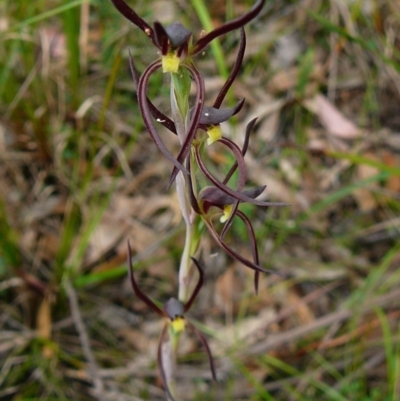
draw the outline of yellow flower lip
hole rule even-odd
[[[211,125],[207,130],[208,139],[207,140],[207,144],[210,145],[215,142],[222,138],[222,131],[220,127],[220,125]]]
[[[232,212],[233,206],[233,205],[229,204],[231,205],[225,205],[223,209],[223,214],[220,219],[221,224],[222,223],[226,222],[229,218]]]
[[[171,326],[174,332],[175,333],[177,334],[182,332],[185,328],[185,319],[181,317],[175,317],[171,322]]]
[[[164,73],[170,72],[171,73],[177,73],[180,65],[180,58],[177,56],[175,52],[171,52],[166,55],[162,56],[162,69]]]

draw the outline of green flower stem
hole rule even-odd
[[[196,220],[187,195],[187,182],[182,172],[178,172],[176,179],[176,189],[182,215],[186,225],[186,229],[185,242],[181,258],[179,270],[179,281],[178,298],[183,304],[187,301],[189,296],[188,292],[193,270],[191,267],[191,257],[196,252],[199,239],[196,233],[196,229],[195,224]],[[180,143],[184,143],[189,123],[189,100],[191,80],[187,70],[181,67],[177,73],[171,73],[171,91],[170,95],[172,116]],[[176,333],[169,328],[169,341],[163,345],[163,358],[167,384],[174,398],[176,395],[175,370],[177,352],[179,344],[180,333]]]
[[[190,257],[193,256],[191,252],[193,247],[192,245],[194,232],[193,228],[193,224],[186,224],[186,229],[185,244],[181,259],[179,271],[179,291],[178,298],[181,302],[185,303],[188,298],[188,287],[190,282],[192,269],[190,269],[191,263]]]
[[[186,224],[186,230],[185,243],[181,259],[179,271],[179,291],[178,298],[181,302],[186,303],[188,296],[188,287],[191,280],[191,260],[190,258],[193,254],[194,248],[198,248],[193,246],[194,238],[194,218],[190,203],[187,194],[187,183],[181,171],[177,176],[176,181],[176,188],[179,201],[181,207],[182,215]],[[178,73],[171,73],[171,105],[172,117],[176,127],[179,140],[182,145],[185,139],[189,123],[189,100],[191,81],[187,69],[180,67]]]

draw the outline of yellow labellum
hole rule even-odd
[[[233,205],[225,205],[223,209],[223,214],[220,219],[221,224],[222,223],[226,222],[229,218],[231,214],[233,207]]]
[[[180,58],[174,53],[170,53],[162,57],[162,68],[164,73],[170,72],[171,73],[177,73],[179,68],[180,62]]]
[[[175,333],[179,333],[183,331],[185,328],[185,320],[182,318],[178,317],[173,320],[172,320],[171,324],[172,328]]]
[[[215,142],[219,140],[222,136],[222,132],[220,126],[218,125],[212,125],[211,127],[207,129],[207,133],[209,137],[207,140],[207,144],[210,145]]]

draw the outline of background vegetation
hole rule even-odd
[[[245,66],[229,97],[231,103],[243,96],[247,101],[234,126],[223,126],[225,135],[241,139],[247,122],[258,115],[259,119],[247,157],[249,179],[256,185],[267,184],[269,200],[289,202],[292,207],[268,209],[248,207],[260,243],[262,266],[283,272],[288,278],[262,277],[259,296],[254,295],[251,273],[222,254],[206,234],[203,240],[201,257],[207,267],[207,284],[190,315],[207,335],[216,360],[220,383],[212,384],[205,354],[195,339],[188,336],[183,340],[179,372],[179,388],[186,400],[339,400],[376,401],[400,400],[400,117],[400,6],[397,0],[333,0],[269,1],[258,19],[249,26]],[[0,400],[160,400],[164,398],[156,367],[155,346],[161,322],[134,297],[126,278],[126,240],[130,238],[140,281],[154,299],[164,300],[176,293],[176,271],[184,235],[176,198],[166,188],[171,167],[156,149],[141,122],[127,59],[129,48],[140,70],[157,56],[143,34],[122,19],[107,0],[36,0],[0,2]],[[250,8],[252,1],[217,0],[129,1],[145,20],[167,22],[179,19],[199,36],[201,29],[216,25]],[[196,60],[205,77],[208,96],[213,99],[235,57],[238,37],[233,33]],[[168,92],[161,76],[150,95],[159,106]],[[246,253],[243,228],[239,223],[230,234],[239,251]],[[227,156],[216,151],[211,158],[216,167]]]

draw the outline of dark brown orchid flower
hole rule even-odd
[[[188,187],[189,197],[193,210],[201,216],[210,233],[218,244],[232,257],[255,271],[255,290],[258,291],[259,277],[260,272],[278,274],[277,272],[261,267],[259,263],[258,249],[255,236],[254,230],[250,221],[246,215],[238,209],[240,203],[245,202],[260,206],[286,206],[286,203],[280,203],[260,201],[256,199],[265,190],[266,186],[262,186],[244,190],[246,178],[246,170],[244,162],[244,156],[248,148],[250,133],[257,119],[253,119],[247,126],[245,140],[241,150],[234,142],[227,138],[222,137],[218,142],[225,146],[233,153],[236,161],[222,182],[220,181],[210,173],[201,157],[200,144],[195,143],[195,156],[197,164],[204,175],[213,185],[203,188],[197,196],[193,193],[193,186],[190,181]],[[224,238],[232,223],[235,217],[240,218],[245,224],[250,243],[252,254],[252,260],[247,259],[238,253],[227,244]],[[225,224],[221,232],[219,234],[213,224],[213,218],[215,215],[215,211],[222,214],[220,221]],[[238,180],[236,190],[227,185],[230,179],[238,168]],[[187,169],[190,170],[190,164]]]
[[[243,106],[244,100],[239,101],[237,105],[231,109],[219,110],[220,107],[228,91],[232,85],[238,73],[244,58],[246,43],[246,38],[244,30],[242,26],[240,29],[240,41],[238,54],[232,69],[225,83],[221,89],[214,103],[212,108],[205,107],[201,110],[201,114],[199,118],[199,126],[194,129],[201,128],[206,131],[209,137],[208,144],[210,144],[222,138],[222,133],[220,129],[220,124],[239,112]],[[171,175],[169,186],[172,183],[178,171],[176,167],[175,167]],[[212,110],[213,121],[205,120],[206,117],[210,117],[210,113],[205,110]],[[191,142],[194,139],[196,131],[188,134],[187,138],[191,138]],[[166,122],[166,128],[173,122],[167,118],[161,120]],[[191,111],[191,116],[193,113],[193,108]],[[199,103],[195,103],[197,108],[198,104]],[[209,125],[205,124],[210,121]],[[156,119],[157,117],[153,114]]]
[[[137,84],[139,105],[146,128],[155,143],[162,153],[173,163],[174,167],[169,182],[169,187],[175,179],[178,171],[188,174],[184,164],[189,153],[198,128],[204,128],[209,136],[209,144],[219,139],[221,135],[218,122],[214,123],[200,122],[208,114],[216,116],[213,120],[222,122],[239,111],[243,104],[243,100],[234,108],[230,110],[218,110],[226,93],[236,77],[243,59],[245,40],[243,26],[256,17],[263,7],[265,0],[258,0],[248,12],[241,16],[220,26],[202,37],[196,43],[191,44],[192,33],[185,28],[179,23],[174,23],[164,28],[159,22],[155,22],[152,27],[145,21],[123,0],[111,0],[118,11],[126,18],[144,32],[161,52],[161,60],[157,60],[147,67],[140,78],[135,69],[131,57],[130,62],[132,73]],[[192,111],[189,125],[179,153],[176,158],[172,155],[158,134],[152,117],[176,134],[176,128],[174,122],[166,116],[151,103],[147,96],[147,88],[151,75],[160,68],[165,72],[177,73],[181,65],[188,70],[197,87],[195,105]],[[201,52],[213,39],[237,29],[241,29],[241,39],[238,57],[233,69],[213,106],[202,113],[204,105],[204,80],[192,62],[181,63],[188,57]]]
[[[240,41],[238,53],[235,62],[226,82],[221,89],[214,103],[212,108],[207,108],[213,110],[215,116],[215,110],[219,109],[226,95],[237,75],[242,64],[246,45],[246,40],[244,28],[241,28],[240,33]],[[154,119],[174,134],[177,135],[176,127],[174,122],[154,105],[148,97],[146,96],[150,112]],[[239,112],[243,105],[244,101],[243,99],[232,109],[223,110],[221,115],[216,115],[220,123],[228,119]],[[140,75],[136,69],[131,54],[129,54],[130,67],[133,79],[137,87],[139,86]],[[206,105],[203,109],[202,114],[204,117],[200,116],[200,124],[204,122],[203,118],[206,117]],[[192,107],[191,114],[194,112]]]
[[[257,0],[251,9],[243,15],[238,17],[233,20],[223,24],[207,34],[203,35],[198,41],[193,44],[189,43],[192,33],[181,24],[176,22],[164,28],[159,22],[155,22],[152,27],[146,22],[123,0],[111,0],[116,8],[122,15],[145,33],[162,54],[164,71],[177,72],[181,59],[198,54],[213,40],[218,37],[240,28],[245,25],[257,16],[265,4],[265,0]]]
[[[165,388],[170,398],[174,399],[168,386],[166,373],[164,367],[162,357],[162,346],[167,334],[168,328],[171,328],[175,333],[179,333],[183,331],[186,324],[194,332],[204,347],[209,360],[210,367],[213,379],[217,381],[214,361],[206,339],[200,331],[189,321],[185,317],[185,313],[189,311],[195,300],[204,282],[204,273],[202,267],[195,258],[191,258],[199,273],[199,279],[190,298],[184,304],[176,298],[170,298],[164,305],[162,309],[157,306],[149,297],[146,293],[141,290],[136,281],[133,272],[131,248],[128,240],[128,255],[129,275],[134,294],[140,299],[151,309],[159,315],[168,319],[161,333],[158,345],[158,363],[161,377]]]
[[[130,67],[132,75],[138,89],[138,98],[142,116],[146,127],[151,137],[159,149],[174,165],[169,183],[169,187],[174,180],[179,170],[186,174],[188,173],[183,164],[189,153],[198,128],[205,130],[208,135],[208,145],[222,138],[222,133],[220,128],[220,124],[239,112],[243,105],[244,99],[240,100],[234,108],[226,109],[219,109],[228,91],[235,79],[238,73],[243,60],[246,43],[245,33],[243,27],[240,30],[240,41],[238,54],[233,67],[225,83],[221,89],[214,103],[213,107],[204,106],[204,82],[202,77],[193,64],[184,66],[190,73],[197,86],[195,105],[190,111],[190,123],[183,143],[180,151],[176,159],[170,152],[159,135],[155,125],[154,120],[163,125],[169,130],[176,135],[177,131],[174,122],[154,105],[147,96],[147,88],[150,77],[162,64],[161,60],[154,61],[151,65],[147,67],[141,77],[135,67],[133,59],[130,54]]]

